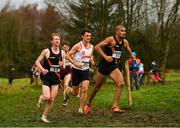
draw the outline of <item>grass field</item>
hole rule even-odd
[[[111,82],[106,83],[103,87],[98,93],[94,100],[92,110],[90,114],[86,116],[80,115],[77,113],[79,101],[79,99],[75,97],[71,97],[68,107],[62,107],[62,90],[60,90],[54,106],[53,110],[50,114],[49,119],[52,121],[48,124],[42,123],[40,119],[43,109],[43,107],[39,109],[36,108],[36,103],[39,96],[41,92],[41,86],[29,85],[29,79],[26,78],[22,79],[18,79],[14,81],[14,85],[10,88],[7,84],[7,79],[0,79],[0,127],[4,127],[7,126],[11,127],[18,126],[24,127],[31,126],[41,127],[45,126],[48,127],[77,126],[95,126],[93,127],[112,126],[116,127],[119,126],[174,126],[180,127],[180,83],[178,82],[180,78],[180,73],[173,73],[168,76],[169,82],[165,85],[142,86],[140,91],[134,91],[132,95],[133,95],[133,105],[130,109],[128,106],[127,99],[127,89],[125,86],[121,99],[120,106],[126,109],[126,113],[120,115],[118,114],[111,114],[110,110],[114,93],[114,87]],[[90,88],[91,89],[93,85],[91,85]]]

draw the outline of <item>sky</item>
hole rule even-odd
[[[21,5],[34,4],[38,4],[38,9],[40,9],[47,6],[46,5],[43,1],[45,0],[0,0],[0,9],[1,9],[5,6],[8,1],[10,1],[10,7],[14,9],[15,8],[17,8]]]

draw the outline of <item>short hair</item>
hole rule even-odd
[[[121,28],[125,28],[125,26],[120,24],[121,25],[117,25],[115,28],[115,33],[117,31]]]
[[[63,46],[66,45],[70,47],[70,43],[66,41],[66,42],[63,43]]]
[[[86,32],[91,33],[93,33],[91,31],[87,29],[83,29],[81,32],[81,36],[85,36],[84,35]]]
[[[58,33],[52,33],[51,36],[51,40],[53,40],[54,36],[56,36],[60,37],[60,34]]]

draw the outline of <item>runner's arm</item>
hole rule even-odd
[[[62,57],[62,61],[60,61],[60,67],[61,65],[64,69],[66,65],[65,64],[65,56],[66,56],[64,51],[62,49],[61,51]]]
[[[80,47],[79,43],[75,45],[74,45],[71,50],[67,53],[66,58],[68,60],[74,65],[77,67],[81,68],[83,66],[74,61],[72,57],[74,53],[78,52],[81,46]]]
[[[124,40],[124,46],[127,50],[130,55],[133,59],[135,58],[132,54],[132,52],[128,42],[125,38]]]
[[[106,59],[107,55],[103,52],[102,47],[104,46],[106,46],[112,43],[110,42],[113,42],[113,38],[111,37],[107,37],[107,38],[99,43],[95,46],[95,50],[104,58]]]
[[[45,58],[47,58],[48,50],[49,49],[44,49],[41,53],[40,55],[35,62],[36,66],[43,72],[45,70],[47,70],[43,68],[41,64],[41,61]]]
[[[92,44],[93,49],[92,47],[92,52],[90,58],[90,65],[93,66],[94,64],[94,55],[93,57],[94,46]]]

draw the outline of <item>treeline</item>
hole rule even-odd
[[[53,6],[49,5],[48,5],[47,9],[43,10],[39,10],[37,9],[37,5],[31,5],[23,6],[16,10],[10,10],[8,6],[8,5],[1,10],[0,15],[0,61],[0,75],[2,76],[6,76],[7,74],[7,69],[8,65],[12,65],[15,66],[15,72],[16,76],[21,76],[27,74],[29,70],[31,65],[32,65],[42,49],[50,46],[50,34],[56,30],[60,27],[61,18],[58,13]]]
[[[78,0],[80,1],[72,0],[45,0],[48,6],[44,9],[38,10],[36,5],[31,5],[23,6],[15,10],[9,10],[8,5],[0,11],[0,63],[0,75],[6,74],[6,70],[9,63],[15,65],[16,73],[20,74],[24,74],[28,73],[29,68],[33,63],[37,56],[43,48],[48,47],[50,44],[49,37],[51,32],[57,32],[61,33],[62,41],[67,41],[73,44],[78,42],[80,38],[79,34],[82,28],[88,28],[92,30],[93,34],[92,44],[96,44],[107,36],[113,34],[114,28],[117,24],[124,24],[127,30],[127,38],[133,50],[136,50],[138,55],[147,68],[152,60],[156,60],[159,64],[163,72],[165,68],[180,68],[180,61],[177,60],[180,58],[180,42],[179,44],[180,36],[180,31],[179,0],[102,0]],[[124,59],[128,59],[126,55]]]

